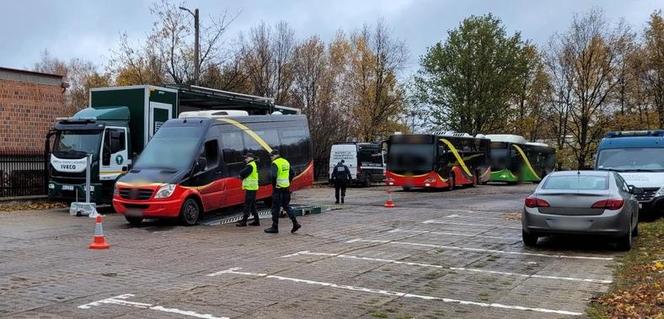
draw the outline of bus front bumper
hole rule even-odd
[[[114,210],[118,213],[123,215],[133,217],[156,218],[173,218],[178,217],[183,202],[183,198],[175,198],[167,200],[132,200],[121,198],[119,195],[114,196],[112,203]]]
[[[48,199],[55,200],[73,202],[75,201],[84,202],[86,198],[85,183],[80,184],[76,183],[63,183],[51,180],[48,182]],[[91,183],[90,200],[91,202],[100,203],[104,203],[104,189],[102,183]]]

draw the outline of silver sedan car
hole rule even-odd
[[[522,238],[525,246],[534,246],[540,236],[555,234],[605,235],[616,239],[619,248],[626,250],[632,249],[632,236],[638,235],[638,203],[634,195],[643,191],[627,184],[619,174],[611,171],[558,171],[550,174],[542,180],[532,195],[526,198],[522,218]]]

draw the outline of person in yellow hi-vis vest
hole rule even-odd
[[[254,218],[253,222],[249,223],[250,226],[260,226],[259,218],[256,206],[256,197],[259,186],[259,178],[257,165],[255,160],[255,156],[251,153],[247,153],[245,156],[246,167],[240,172],[240,177],[242,180],[242,188],[245,192],[245,199],[242,219],[235,226],[242,227],[247,226],[247,221],[251,212]]]
[[[273,150],[271,153],[272,164],[271,173],[273,191],[272,194],[272,207],[271,211],[272,215],[272,227],[265,229],[265,233],[278,233],[278,226],[280,211],[282,207],[287,213],[292,222],[292,226],[291,233],[296,232],[301,226],[298,222],[289,205],[290,201],[290,184],[294,177],[294,173],[291,169],[288,161],[280,156],[278,150]]]

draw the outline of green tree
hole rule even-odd
[[[519,78],[523,71],[522,54],[525,45],[522,41],[519,32],[508,37],[500,19],[490,14],[483,16],[472,16],[464,20],[457,29],[450,31],[445,42],[440,42],[431,47],[421,59],[421,69],[416,80],[422,102],[431,105],[430,119],[435,128],[467,132],[472,134],[497,132],[503,130],[512,114],[510,102],[519,90]]]

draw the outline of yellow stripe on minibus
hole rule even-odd
[[[272,152],[272,148],[257,134],[252,130],[246,126],[239,122],[232,119],[226,118],[222,118],[218,120],[220,120],[233,125],[240,129],[246,133],[250,136],[262,147],[269,153]]]

